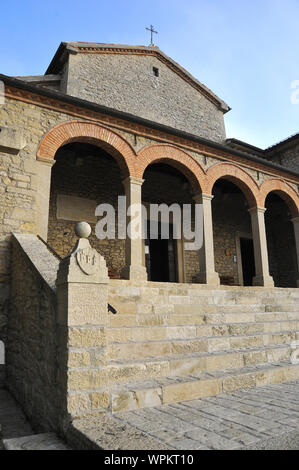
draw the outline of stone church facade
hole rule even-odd
[[[226,139],[224,116],[231,108],[209,89],[156,47],[132,46],[73,42],[60,45],[45,75],[14,78],[0,75],[5,87],[5,101],[0,107],[1,220],[0,259],[0,338],[9,346],[9,333],[20,343],[24,340],[9,321],[15,294],[22,295],[21,283],[37,294],[34,278],[27,273],[26,260],[19,265],[23,250],[30,259],[36,255],[22,241],[23,234],[35,236],[58,261],[67,257],[74,247],[77,238],[74,231],[74,223],[85,220],[93,227],[89,243],[104,257],[108,270],[110,291],[120,312],[123,308],[124,316],[115,317],[115,337],[127,335],[130,324],[120,298],[125,285],[148,289],[178,284],[184,304],[185,286],[219,292],[231,292],[244,286],[268,289],[285,288],[285,293],[295,292],[298,285],[299,241],[299,159],[298,134],[264,151],[235,139]],[[100,203],[110,203],[117,209],[118,195],[126,195],[128,204],[202,204],[204,242],[201,250],[185,251],[185,239],[169,241],[165,244],[135,239],[98,240],[95,234],[96,221],[95,208]],[[21,402],[29,399],[17,391],[14,351],[10,360],[13,389]],[[107,389],[99,395],[94,394],[89,399],[100,401],[99,410],[111,405]],[[73,361],[79,358],[86,367],[89,360],[74,339],[76,346]],[[133,299],[129,303],[134,312],[145,305],[146,301]],[[17,257],[12,251],[14,236],[18,240]],[[32,305],[28,291],[24,294],[30,311]],[[56,266],[49,261],[49,276]],[[150,325],[157,327],[156,319]],[[163,301],[159,315],[163,314]]]

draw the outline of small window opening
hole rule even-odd
[[[0,366],[5,364],[5,349],[4,342],[2,341],[0,341]]]
[[[159,77],[159,69],[155,67],[153,67],[153,74],[157,77]]]

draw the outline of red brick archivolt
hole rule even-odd
[[[274,178],[263,182],[260,189],[260,201],[261,207],[265,207],[266,199],[268,195],[272,192],[277,194],[285,201],[289,208],[293,218],[298,217],[299,213],[299,197],[295,190],[287,183],[281,179]]]
[[[207,172],[207,179],[206,194],[212,194],[213,187],[218,179],[223,178],[230,181],[240,188],[247,200],[250,207],[255,207],[259,205],[259,189],[257,184],[251,176],[244,170],[238,166],[234,164],[228,163],[217,163],[210,167]]]
[[[108,128],[96,123],[92,122],[73,120],[59,124],[50,129],[42,139],[38,148],[37,157],[51,160],[55,158],[55,154],[60,147],[69,143],[76,142],[86,142],[100,147],[117,160],[124,177],[133,176],[134,170],[134,160],[136,160],[136,153],[129,143],[120,135]]]
[[[166,163],[175,168],[185,175],[192,187],[195,194],[201,193],[205,184],[206,173],[199,163],[191,156],[186,152],[172,145],[164,144],[155,144],[141,150],[137,156],[136,165],[136,171],[135,176],[139,178],[143,177],[144,173],[148,166],[154,163]]]

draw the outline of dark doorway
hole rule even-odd
[[[248,238],[240,238],[241,257],[242,261],[243,281],[243,286],[253,286],[253,277],[255,276],[255,272],[254,251],[253,240]]]
[[[173,226],[169,224],[170,239],[161,239],[161,224],[159,221],[159,234],[158,239],[150,239],[146,240],[146,265],[148,273],[148,277],[150,281],[165,282],[177,282],[177,259],[176,240],[173,239]]]

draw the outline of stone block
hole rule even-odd
[[[88,352],[86,351],[75,351],[69,350],[68,359],[68,366],[72,368],[73,367],[86,367],[90,365],[90,356]]]
[[[103,391],[101,392],[94,392],[89,394],[90,404],[91,402],[91,408],[93,409],[108,408],[110,403],[110,396],[108,391]]]
[[[212,396],[222,393],[222,385],[221,380],[216,379],[214,380],[206,380],[190,382],[178,384],[170,385],[162,388],[163,400],[163,404],[169,403],[173,403],[183,401],[192,400],[205,397]]]
[[[80,348],[83,347],[105,347],[107,343],[106,335],[104,328],[90,327],[84,327],[80,328],[72,327],[69,330],[69,337],[68,341],[70,347]]]
[[[154,388],[154,389],[119,392],[118,394],[112,394],[112,412],[123,412],[143,408],[159,406],[162,404],[161,391],[159,388]]]
[[[244,362],[243,355],[241,354],[226,354],[224,355],[220,355],[208,356],[206,359],[206,367],[207,371],[226,369],[229,369],[240,368],[244,366]]]
[[[89,410],[90,410],[90,405],[91,407],[90,400],[88,394],[84,393],[69,393],[67,398],[67,402],[68,412],[71,414],[76,416],[84,414]]]
[[[249,375],[234,376],[226,378],[223,379],[223,392],[228,393],[237,390],[253,388],[256,386],[256,379],[255,374],[247,374]]]
[[[88,369],[84,370],[80,369],[70,369],[68,372],[68,386],[69,390],[90,390],[95,389],[102,388],[106,386],[108,381],[107,374],[105,369]]]

